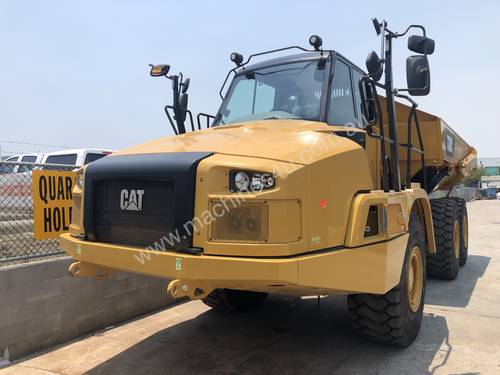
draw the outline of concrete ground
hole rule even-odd
[[[0,371],[0,375],[13,374],[135,374],[139,373],[158,374],[430,374],[500,374],[500,201],[478,201],[468,204],[471,230],[468,264],[461,270],[458,279],[452,282],[428,280],[425,312],[421,331],[413,345],[406,349],[393,348],[364,341],[354,335],[350,329],[345,297],[329,297],[322,300],[318,308],[316,299],[303,300],[273,296],[256,312],[240,315],[222,315],[210,310],[200,302],[188,302],[56,348],[20,361]]]

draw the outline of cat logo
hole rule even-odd
[[[130,191],[126,189],[122,189],[120,196],[120,207],[122,210],[141,211],[142,209],[142,204],[143,200],[144,190],[139,190],[131,189]]]

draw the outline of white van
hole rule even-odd
[[[25,154],[15,155],[7,158],[3,161],[14,162],[41,163],[43,159],[44,155],[43,153],[34,153],[30,154]],[[0,173],[23,173],[31,171],[34,168],[31,166],[26,166],[2,165],[0,168]]]
[[[67,150],[59,151],[45,154],[41,162],[49,164],[61,164],[66,165],[81,166],[97,160],[114,152],[114,150],[92,149],[71,149]]]

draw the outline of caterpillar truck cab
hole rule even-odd
[[[200,113],[195,120],[187,107],[188,80],[179,75],[169,75],[169,65],[153,65],[151,75],[171,79],[175,103],[164,108],[176,135],[133,146],[81,168],[77,173],[71,230],[60,237],[60,247],[76,260],[68,270],[75,277],[107,278],[116,270],[167,278],[169,295],[199,299],[216,310],[232,312],[250,310],[262,303],[268,293],[297,296],[346,295],[354,331],[371,340],[407,347],[418,334],[422,317],[427,276],[453,280],[467,260],[468,227],[465,201],[453,197],[430,200],[428,194],[437,189],[450,189],[467,173],[476,151],[439,117],[420,111],[411,96],[428,95],[430,88],[429,56],[434,50],[434,42],[420,25],[411,25],[404,33],[391,32],[386,22],[372,21],[381,41],[381,58],[373,51],[367,57],[367,73],[335,51],[323,49],[321,37],[310,37],[311,49],[294,46],[252,55],[246,60],[236,52],[230,56],[235,65],[228,74],[220,91],[222,102],[215,116]],[[408,48],[415,53],[406,62],[407,88],[394,88],[392,54],[394,41],[407,36],[411,29],[418,32],[408,38]],[[253,59],[291,50],[300,52],[249,64]]]

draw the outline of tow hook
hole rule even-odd
[[[90,263],[82,262],[74,262],[69,266],[68,270],[69,274],[73,277],[92,277],[99,280],[104,279],[110,279],[114,271],[108,268],[96,265]]]
[[[192,300],[203,299],[215,289],[206,285],[193,284],[184,280],[176,279],[171,281],[168,285],[167,289],[167,293],[174,298],[188,297]]]

